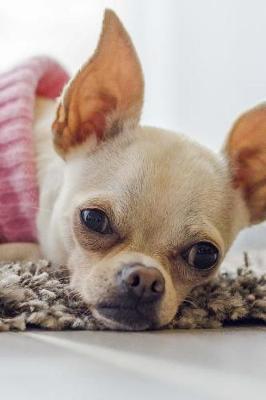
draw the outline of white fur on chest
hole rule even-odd
[[[39,190],[39,209],[37,215],[37,227],[39,240],[43,256],[53,260],[54,262],[63,263],[66,261],[66,252],[63,245],[60,240],[60,222],[56,218],[56,209],[61,206],[58,204],[61,190],[63,186],[64,178],[64,161],[58,156],[53,147],[52,138],[51,127],[55,114],[57,105],[55,101],[38,97],[36,102],[35,113],[35,118],[33,127],[35,151],[36,157],[37,175]]]

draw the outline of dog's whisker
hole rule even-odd
[[[193,301],[187,298],[182,302],[190,305],[191,305],[195,307],[197,307],[197,304]]]

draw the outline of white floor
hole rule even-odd
[[[239,328],[239,329],[180,331],[168,331],[144,333],[92,332],[72,332],[54,333],[48,332],[2,333],[0,337],[0,399],[41,400],[65,399],[120,400],[164,399],[198,400],[235,399],[262,400],[266,398],[266,328]]]

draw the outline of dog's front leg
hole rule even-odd
[[[7,243],[9,244],[4,244],[0,245],[0,261],[5,261],[9,262],[16,261],[35,261],[41,258],[41,254],[40,250],[39,245],[38,245],[34,243]]]

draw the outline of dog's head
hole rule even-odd
[[[222,155],[216,155],[199,145],[177,134],[153,128],[141,127],[138,123],[142,107],[144,86],[141,67],[130,38],[113,11],[106,11],[102,33],[96,53],[82,68],[66,88],[61,98],[53,128],[55,148],[65,161],[64,183],[56,205],[56,216],[57,234],[67,255],[69,268],[72,272],[72,283],[92,309],[94,315],[110,328],[138,330],[162,326],[171,321],[181,303],[192,288],[204,282],[214,275],[238,232],[244,227],[261,221],[265,217],[266,203],[266,120],[264,108],[257,108],[241,117],[232,130]]]

